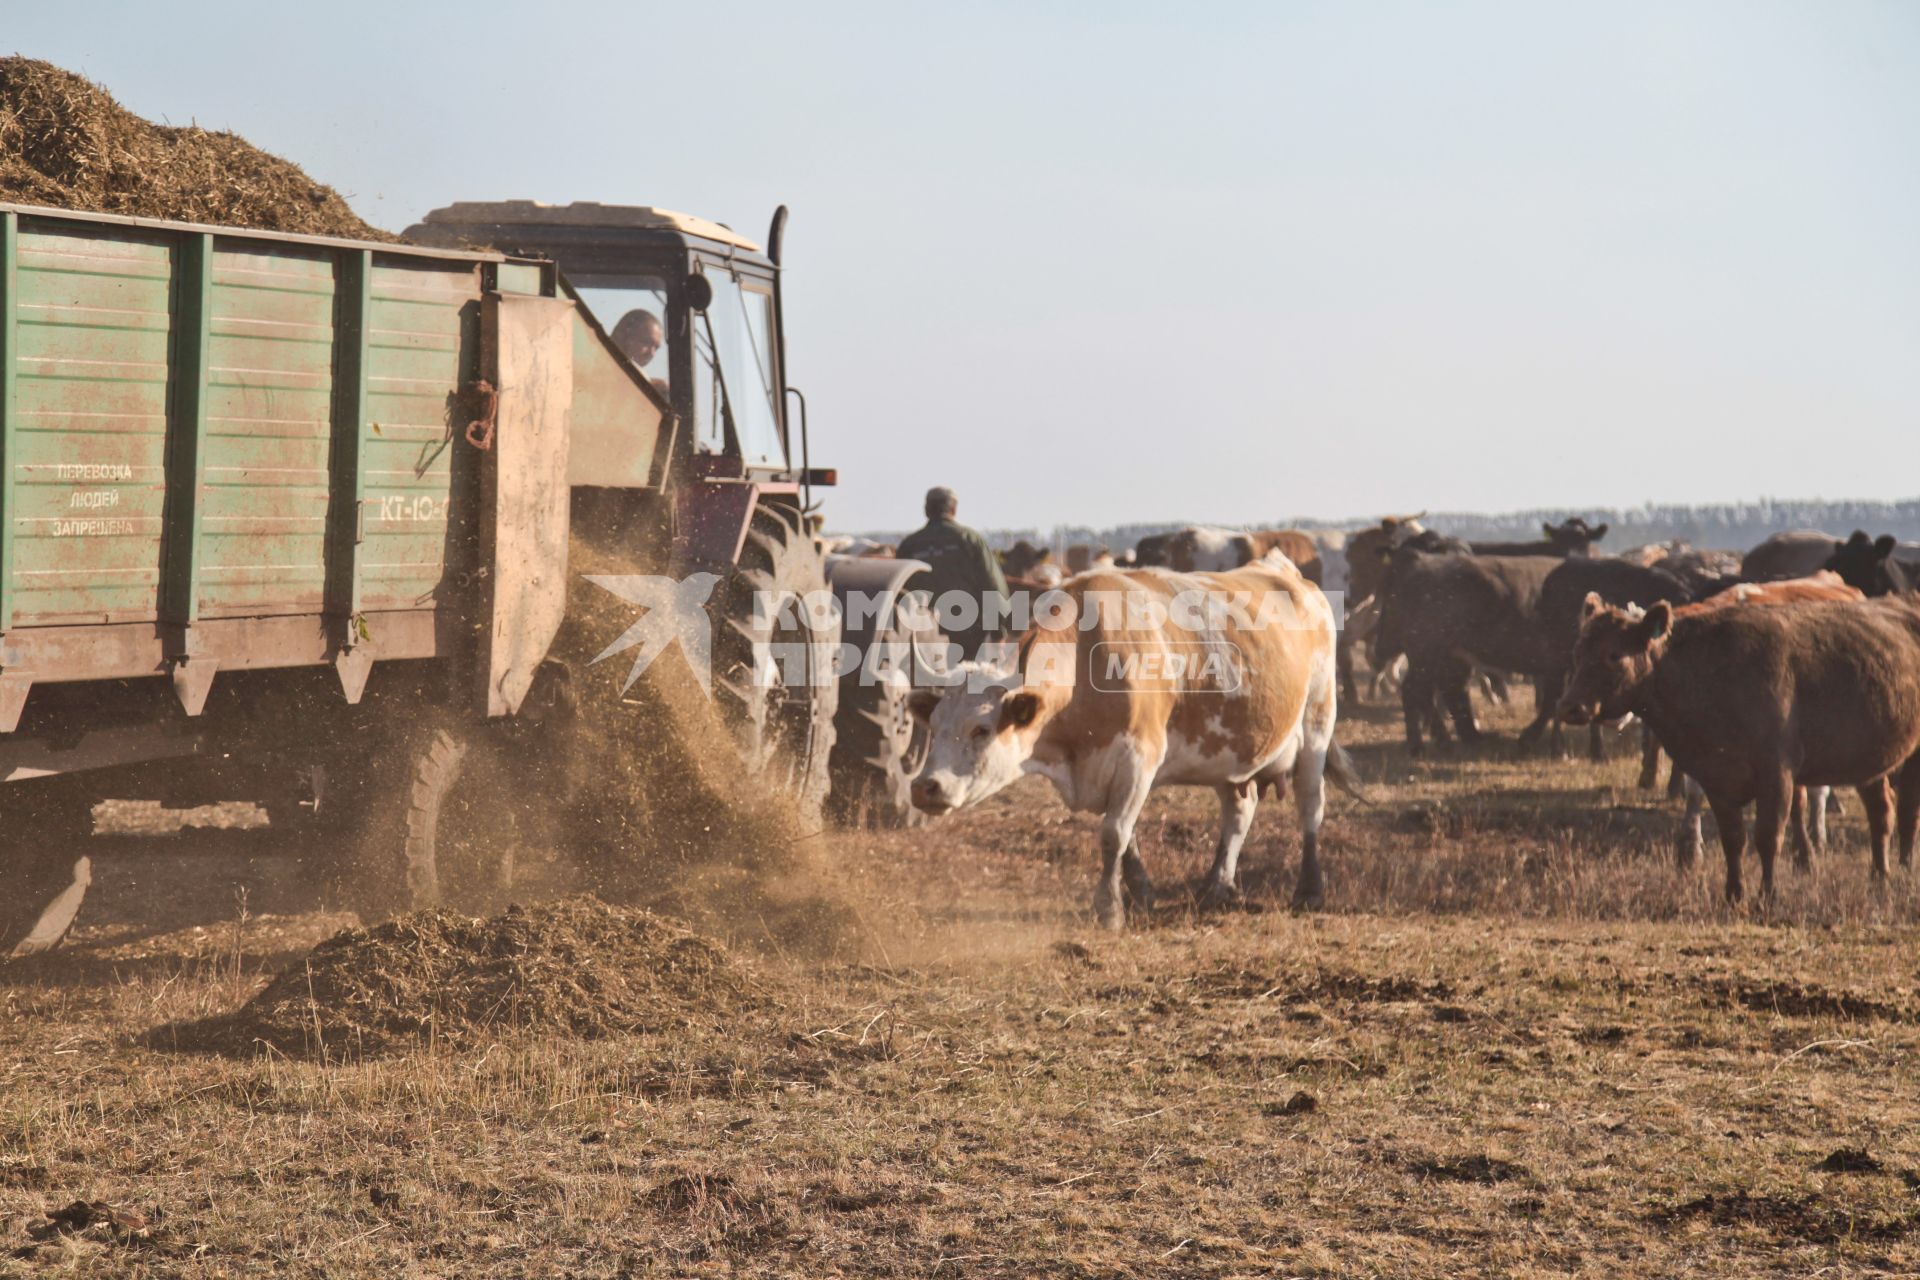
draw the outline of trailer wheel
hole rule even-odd
[[[490,787],[488,777],[497,762],[482,730],[446,727],[433,730],[413,758],[406,796],[403,845],[404,871],[408,901],[413,909],[447,906],[483,915],[505,906],[514,888],[515,844],[512,801],[503,804],[497,776]]]
[[[0,959],[9,960],[50,950],[64,941],[78,913],[91,881],[91,861],[86,848],[91,831],[91,794],[71,778],[9,785],[0,791]]]
[[[834,740],[839,684],[833,673],[840,635],[839,618],[831,612],[824,560],[812,540],[785,510],[764,504],[755,510],[738,566],[709,602],[715,614],[713,672],[716,698],[738,740],[748,772],[795,798],[806,821],[818,821],[830,786],[829,762]]]

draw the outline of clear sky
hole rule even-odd
[[[345,191],[364,217],[394,229],[456,198],[650,203],[699,213],[758,235],[776,203],[788,202],[790,372],[812,401],[814,458],[842,468],[833,527],[898,527],[914,521],[927,484],[952,484],[966,520],[991,527],[1186,519],[1249,523],[1291,515],[1792,497],[1903,497],[1920,487],[1920,2],[1701,0],[1015,4],[361,4],[10,4],[0,43],[88,74],[147,117],[233,129]]]

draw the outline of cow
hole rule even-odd
[[[1529,542],[1485,541],[1470,542],[1473,554],[1485,556],[1532,556],[1585,557],[1592,554],[1592,546],[1604,538],[1610,526],[1606,522],[1591,527],[1582,517],[1567,518],[1558,526],[1542,522],[1543,539]]]
[[[1439,543],[1418,535],[1393,552],[1387,578],[1380,591],[1382,606],[1372,654],[1380,666],[1403,651],[1409,664],[1400,690],[1409,752],[1418,756],[1425,749],[1421,730],[1436,699],[1445,706],[1463,742],[1479,740],[1466,683],[1472,660],[1496,670],[1540,674],[1551,669],[1551,657],[1541,652],[1534,616],[1543,582],[1563,562],[1555,557],[1487,557],[1424,549]]]
[[[1097,569],[1114,567],[1114,558],[1109,548],[1103,545],[1074,544],[1067,547],[1064,557],[1066,575],[1071,576]]]
[[[1386,559],[1396,545],[1407,536],[1421,531],[1424,511],[1413,515],[1383,517],[1378,525],[1350,532],[1345,539],[1346,580],[1344,585],[1346,608],[1350,621],[1355,611],[1375,599],[1386,574]],[[1360,701],[1354,674],[1353,652],[1358,640],[1343,629],[1338,644],[1338,662],[1341,697],[1356,704]],[[1379,693],[1381,672],[1375,667],[1372,693]]]
[[[1052,562],[1052,553],[1050,549],[1036,545],[1023,538],[1015,542],[1013,546],[997,553],[1003,574],[1007,577],[1029,579],[1035,576],[1034,572],[1040,565]]]
[[[1802,578],[1823,567],[1840,544],[1837,538],[1820,531],[1799,530],[1772,534],[1745,554],[1739,573],[1745,579],[1756,582]]]
[[[1651,567],[1672,555],[1677,554],[1689,549],[1688,544],[1683,539],[1675,539],[1662,543],[1653,543],[1645,544],[1617,553],[1616,558],[1645,567]]]
[[[1046,561],[1032,567],[1027,576],[1004,574],[1010,593],[1046,591],[1059,586],[1067,576],[1057,563]]]
[[[1315,542],[1309,535],[1293,529],[1240,531],[1201,526],[1190,526],[1155,539],[1142,539],[1136,550],[1136,562],[1142,566],[1161,566],[1185,573],[1223,571],[1258,561],[1276,549],[1296,564],[1308,581],[1319,584],[1321,580],[1321,563]]]
[[[1691,617],[1718,609],[1743,606],[1756,607],[1810,600],[1848,601],[1867,598],[1862,592],[1845,584],[1837,574],[1823,570],[1806,578],[1782,580],[1761,584],[1741,584],[1675,610],[1675,618]],[[1808,867],[1814,850],[1824,850],[1827,844],[1826,813],[1829,787],[1795,787],[1788,824],[1794,840],[1796,866]],[[1673,782],[1685,792],[1686,808],[1675,847],[1681,866],[1692,866],[1703,845],[1701,821],[1705,792],[1698,783],[1684,775],[1676,764]],[[1642,785],[1649,785],[1648,772],[1657,776],[1658,739],[1649,728],[1647,732],[1648,759],[1643,765]],[[1640,606],[1629,603],[1630,616]]]
[[[1351,763],[1333,740],[1335,717],[1334,620],[1326,598],[1291,562],[1275,557],[1222,573],[1190,574],[1153,570],[1090,573],[1068,581],[1055,625],[1035,625],[1022,639],[1012,672],[970,663],[946,689],[916,689],[909,705],[930,726],[927,759],[911,786],[913,804],[937,815],[978,803],[1028,772],[1046,776],[1070,809],[1101,814],[1102,869],[1092,906],[1103,927],[1124,927],[1128,893],[1143,910],[1151,905],[1153,889],[1137,846],[1136,824],[1150,789],[1166,785],[1211,785],[1220,797],[1222,823],[1204,902],[1219,905],[1238,894],[1237,863],[1263,785],[1293,783],[1302,833],[1301,862],[1293,896],[1296,907],[1318,908],[1326,886],[1316,848],[1324,809],[1323,776],[1357,790]],[[1242,600],[1244,613],[1210,616],[1178,605],[1226,599]],[[1138,603],[1161,605],[1162,617],[1122,616]],[[1205,660],[1176,671],[1174,656]]]
[[[1694,597],[1685,583],[1666,571],[1665,563],[1646,568],[1615,558],[1568,558],[1550,572],[1542,584],[1534,622],[1543,668],[1529,673],[1538,677],[1536,717],[1519,735],[1522,746],[1535,742],[1551,722],[1553,731],[1548,748],[1557,755],[1561,748],[1559,725],[1552,711],[1566,680],[1587,596],[1596,592],[1606,603],[1650,605],[1657,600],[1682,605]],[[1589,755],[1596,761],[1604,757],[1597,725],[1589,735]]]
[[[1683,582],[1696,597],[1704,597],[1746,580],[1741,576],[1742,558],[1739,553],[1722,550],[1686,548],[1673,553],[1657,564],[1658,568]]]
[[[1315,556],[1321,567],[1318,585],[1330,595],[1338,592],[1343,600],[1348,594],[1350,573],[1347,555],[1347,534],[1337,530],[1304,530],[1314,543]]]
[[[1726,862],[1725,897],[1736,902],[1742,895],[1741,857],[1746,839],[1743,807],[1755,804],[1754,844],[1760,856],[1763,897],[1773,893],[1775,861],[1794,786],[1856,786],[1867,814],[1875,877],[1885,877],[1889,829],[1894,825],[1888,775],[1899,780],[1898,832],[1903,866],[1910,863],[1916,825],[1920,827],[1920,608],[1904,598],[1790,603],[1766,608],[1718,608],[1679,618],[1672,604],[1656,603],[1638,616],[1594,598],[1585,607],[1572,675],[1558,709],[1570,724],[1634,713],[1651,727],[1682,770],[1701,785],[1717,821]]]
[[[1368,692],[1376,696],[1384,685],[1397,684],[1403,689],[1409,663],[1395,615],[1390,626],[1382,631],[1379,621],[1387,616],[1387,598],[1392,588],[1391,570],[1374,583],[1374,594],[1367,599],[1378,603],[1373,627],[1352,637],[1355,643],[1367,641],[1369,662],[1373,675]],[[1457,698],[1461,705],[1468,705],[1468,683],[1480,685],[1490,700],[1503,705],[1509,697],[1505,674],[1486,666],[1471,655],[1465,655],[1463,671],[1467,673],[1456,691],[1435,684],[1431,692],[1434,704],[1431,721],[1435,738],[1444,740],[1447,709]],[[1471,549],[1467,541],[1417,526],[1402,528],[1393,547],[1431,554],[1471,557]],[[1376,551],[1375,561],[1391,566],[1392,550]]]
[[[1414,515],[1383,517],[1378,525],[1349,533],[1346,542],[1348,569],[1348,605],[1350,611],[1368,598],[1376,595],[1385,579],[1390,552],[1409,536],[1423,532],[1425,527],[1420,523],[1426,512]]]
[[[1163,566],[1167,565],[1166,547],[1173,534],[1169,533],[1142,536],[1131,553],[1133,567],[1146,567]]]
[[[1846,542],[1838,544],[1823,566],[1869,597],[1907,594],[1913,590],[1919,566],[1898,554],[1902,549],[1891,534],[1872,540],[1864,531],[1856,530]]]

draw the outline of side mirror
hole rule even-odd
[[[711,306],[714,296],[712,284],[704,274],[694,273],[687,277],[683,287],[686,302],[690,309],[697,312],[704,312]]]

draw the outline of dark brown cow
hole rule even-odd
[[[1009,577],[1032,578],[1039,565],[1052,561],[1052,552],[1048,548],[1037,546],[1022,538],[1011,547],[998,553],[998,558],[1004,575]]]
[[[1676,610],[1675,618],[1684,618],[1727,608],[1772,606],[1810,600],[1843,601],[1865,599],[1863,593],[1845,584],[1838,575],[1824,570],[1806,578],[1742,584]],[[1825,816],[1828,788],[1796,786],[1788,825],[1793,837],[1796,866],[1810,866],[1813,852],[1827,845]],[[1677,842],[1677,857],[1682,866],[1692,866],[1702,848],[1701,815],[1704,790],[1698,783],[1684,777],[1677,765],[1674,771],[1675,785],[1684,785],[1687,803]],[[1658,739],[1649,728],[1647,735],[1653,770],[1657,774]]]
[[[1552,710],[1566,681],[1583,614],[1584,601],[1593,592],[1609,604],[1650,606],[1658,600],[1680,605],[1694,598],[1686,584],[1666,571],[1665,563],[1648,568],[1610,557],[1569,557],[1553,570],[1542,585],[1535,623],[1539,650],[1548,660],[1544,670],[1530,673],[1540,677],[1536,717],[1520,735],[1521,744],[1532,743],[1552,723],[1549,749],[1557,755],[1561,748],[1558,722]],[[1602,742],[1597,729],[1589,734],[1589,755],[1596,761],[1603,758]]]
[[[1401,693],[1408,748],[1416,756],[1424,749],[1422,730],[1431,720],[1436,699],[1446,707],[1463,742],[1480,739],[1467,690],[1471,659],[1495,670],[1540,674],[1552,668],[1553,656],[1543,651],[1534,621],[1542,584],[1564,562],[1554,557],[1482,557],[1451,551],[1422,550],[1429,542],[1417,538],[1393,552],[1389,573],[1379,592],[1382,608],[1372,651],[1377,665],[1405,652],[1409,662]],[[1445,731],[1435,724],[1436,737]]]
[[[1801,578],[1821,568],[1839,545],[1838,539],[1821,531],[1798,530],[1771,535],[1745,554],[1740,571],[1742,577],[1754,582]]]
[[[1131,567],[1163,567],[1167,565],[1166,546],[1173,535],[1169,533],[1146,535],[1139,539],[1131,554]]]
[[[1607,522],[1591,527],[1582,517],[1570,517],[1559,525],[1542,524],[1544,539],[1524,542],[1494,541],[1474,541],[1469,544],[1474,554],[1489,556],[1529,556],[1550,555],[1564,558],[1590,556],[1593,544],[1604,538],[1609,528]]]
[[[1583,619],[1573,674],[1558,711],[1571,723],[1636,714],[1647,723],[1683,770],[1703,787],[1719,828],[1726,861],[1726,895],[1740,898],[1745,805],[1756,805],[1755,844],[1760,856],[1763,895],[1773,890],[1774,865],[1795,784],[1857,786],[1869,821],[1875,876],[1884,876],[1892,807],[1889,774],[1900,782],[1898,825],[1902,863],[1909,864],[1920,813],[1920,609],[1903,599],[1799,603],[1767,608],[1725,608],[1676,619],[1672,605],[1657,603],[1640,618],[1595,599]]]

